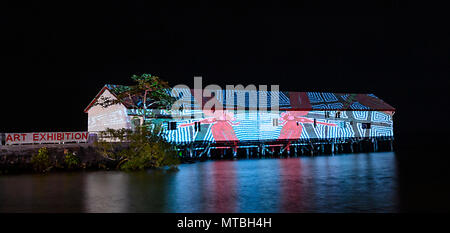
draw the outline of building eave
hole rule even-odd
[[[98,99],[105,91],[106,90],[108,90],[113,96],[117,98],[117,97],[107,86],[106,84],[98,93],[90,103],[84,110],[85,113],[88,113],[89,109],[93,106]]]

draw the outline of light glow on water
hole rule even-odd
[[[394,152],[384,152],[382,153],[349,154],[343,155],[308,157],[281,159],[264,159],[198,162],[193,164],[181,164],[178,172],[154,171],[129,173],[123,172],[93,172],[63,173],[43,175],[18,175],[0,176],[0,212],[258,212],[399,212],[397,166]]]

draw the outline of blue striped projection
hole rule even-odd
[[[319,92],[308,92],[307,94],[310,101],[310,103],[317,103],[324,102],[324,101]]]
[[[322,95],[325,101],[328,102],[333,102],[338,101],[338,100],[334,93],[322,93]]]
[[[363,105],[358,102],[354,102],[350,107],[353,109],[357,109],[357,110],[361,109],[365,109],[369,110],[370,108]]]
[[[248,141],[263,141],[311,139],[346,139],[356,137],[370,137],[393,136],[393,125],[392,116],[386,113],[371,111],[339,111],[341,114],[339,118],[334,117],[337,111],[328,111],[328,116],[325,115],[325,111],[312,111],[308,112],[296,111],[265,112],[255,111],[227,111],[229,118],[220,118],[220,115],[214,116],[204,116],[200,110],[184,111],[185,114],[196,114],[197,119],[167,119],[167,121],[177,121],[177,128],[173,130],[168,130],[168,124],[164,124],[164,128],[168,141],[180,144],[187,144],[195,142],[212,143],[216,142],[235,141],[243,142]],[[370,127],[363,129],[363,124],[370,123]],[[196,127],[196,122],[202,126]]]
[[[358,120],[367,120],[368,115],[368,111],[354,111],[353,114],[354,118]]]

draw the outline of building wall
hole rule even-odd
[[[121,104],[117,104],[104,108],[100,106],[92,106],[88,111],[88,132],[95,132],[104,130],[107,128],[117,129],[126,128],[131,128],[130,118],[127,114],[127,110],[125,106]],[[106,89],[101,96],[112,98],[116,98]]]
[[[186,144],[194,142],[212,142],[237,141],[241,142],[252,141],[264,141],[310,139],[342,139],[368,137],[393,137],[393,112],[373,111],[339,111],[341,115],[337,118],[337,111],[312,110],[308,111],[289,111],[269,112],[247,111],[230,111],[210,113],[199,110],[184,110],[176,113],[179,116],[194,116],[193,119],[165,118],[148,119],[154,123],[161,123],[169,141],[175,143]],[[132,128],[130,115],[136,115],[137,113],[119,104],[105,108],[94,106],[88,110],[88,128],[89,132],[101,131],[107,128],[119,129],[124,128]],[[169,130],[167,122],[176,122],[176,130]],[[113,98],[115,97],[106,89],[102,96]],[[363,124],[370,123],[370,129],[364,129]],[[165,115],[164,111],[155,111],[156,114]],[[198,130],[196,130],[196,121]]]
[[[194,119],[163,119],[153,119],[154,122],[158,121],[162,122],[169,141],[177,143],[190,143],[196,141],[212,142],[231,141],[273,141],[279,139],[283,140],[312,139],[342,139],[366,137],[379,137],[384,136],[389,137],[393,137],[393,122],[392,115],[384,112],[374,111],[346,111],[340,112],[340,117],[336,118],[337,111],[317,111],[281,111],[278,113],[247,111],[238,112],[228,111],[223,114],[212,115],[204,114],[196,110],[196,114],[201,116]],[[178,127],[174,130],[169,130],[166,122],[175,121]],[[370,129],[365,129],[363,123],[370,123]],[[195,122],[200,123],[200,130],[196,130]],[[278,120],[278,125],[273,123]],[[316,124],[313,123],[316,118]]]

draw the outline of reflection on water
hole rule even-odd
[[[398,190],[395,154],[391,152],[384,153],[359,154],[281,159],[268,159],[200,162],[193,164],[182,164],[178,172],[164,171],[153,171],[132,173],[118,172],[91,172],[37,175],[0,176],[0,212],[398,212]]]
[[[82,189],[84,190],[83,195],[83,212],[127,212],[128,200],[128,192],[124,185],[129,181],[126,173],[108,173],[106,176],[105,173],[94,173],[90,173],[82,177],[83,181],[83,185]]]

